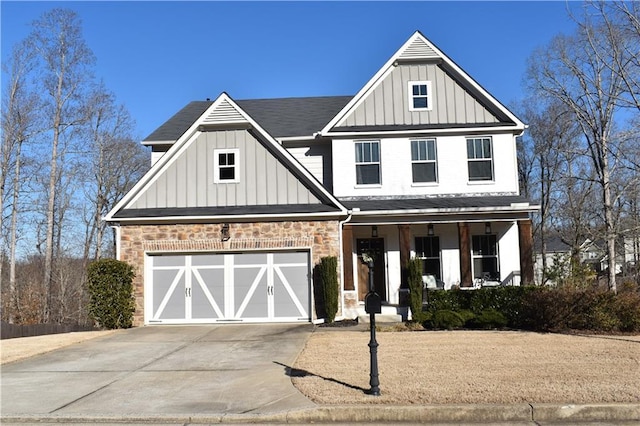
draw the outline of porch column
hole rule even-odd
[[[459,243],[460,257],[460,283],[461,287],[470,287],[473,285],[472,280],[471,257],[469,230],[468,224],[464,222],[458,222]]]
[[[520,249],[520,258],[521,280],[521,285],[532,285],[534,281],[533,254],[532,223],[530,219],[518,220],[519,243]]]
[[[401,270],[401,288],[408,288],[407,277],[407,268],[408,262],[410,258],[410,225],[398,225],[399,237],[400,260]]]
[[[355,290],[353,275],[353,234],[351,226],[343,226],[342,235],[342,249],[344,265],[343,264],[344,281],[343,285],[344,290]]]

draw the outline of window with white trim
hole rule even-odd
[[[495,234],[488,235],[472,235],[472,250],[473,272],[474,279],[482,279],[486,281],[500,281],[500,276],[498,266],[498,259],[497,238]]]
[[[379,141],[363,141],[355,143],[356,183],[358,185],[368,185],[379,184],[381,183],[380,174],[380,145]]]
[[[239,165],[239,149],[214,149],[214,183],[235,183],[239,182],[239,174],[240,170]]]
[[[427,139],[425,140],[412,140],[411,143],[412,177],[414,183],[418,183],[437,182],[437,171],[436,148],[436,143],[435,139]]]
[[[432,109],[432,102],[431,81],[408,81],[408,87],[409,111],[427,111]]]
[[[440,244],[438,236],[428,236],[424,237],[415,237],[415,244],[416,258],[422,259],[423,275],[433,275],[437,280],[441,280]]]
[[[467,138],[468,175],[469,177],[469,181],[489,181],[493,180],[492,138],[488,137],[479,137],[477,138]]]

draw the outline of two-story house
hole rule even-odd
[[[364,252],[374,257],[374,287],[388,305],[399,305],[405,293],[404,266],[411,257],[423,258],[425,281],[448,290],[453,286],[510,285],[533,282],[531,227],[529,214],[538,208],[519,195],[515,138],[523,132],[525,125],[420,33],[416,31],[354,96],[237,100],[224,93],[212,101],[195,101],[184,107],[142,142],[152,148],[152,168],[105,218],[116,228],[118,257],[136,267],[136,324],[236,321],[316,321],[313,269],[324,255],[338,257],[341,294],[339,317],[352,318],[363,312],[363,299],[368,289],[368,266],[361,260]]]

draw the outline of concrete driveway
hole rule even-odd
[[[226,324],[206,326],[155,326],[125,330],[1,367],[1,411],[3,419],[73,419],[163,418],[192,416],[201,417],[229,414],[265,415],[315,406],[292,386],[286,367],[291,366],[302,349],[313,328],[310,324]]]

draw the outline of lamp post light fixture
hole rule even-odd
[[[485,225],[485,234],[489,235],[490,234],[492,233],[491,223],[490,222],[486,222]]]
[[[370,316],[370,340],[368,345],[370,349],[370,388],[367,393],[374,396],[380,396],[378,365],[377,352],[378,344],[376,340],[376,336],[375,313],[381,313],[381,297],[375,292],[374,277],[374,260],[372,256],[367,253],[363,253],[362,259],[368,266],[369,291],[365,298],[365,310]]]
[[[434,226],[433,224],[429,224],[427,230],[428,237],[429,236],[434,236]]]
[[[224,223],[221,228],[221,241],[224,242],[230,239],[229,223]]]
[[[373,225],[371,229],[371,237],[373,238],[377,238],[378,236],[378,227],[375,225]]]

